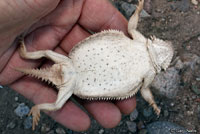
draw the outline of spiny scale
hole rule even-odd
[[[48,68],[40,69],[28,69],[20,68],[16,68],[16,70],[28,75],[32,76],[30,77],[36,77],[34,78],[41,79],[43,81],[47,82],[49,84],[51,83],[55,85],[56,85],[62,82],[61,76],[58,70],[57,70],[52,67]]]

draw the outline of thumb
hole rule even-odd
[[[58,4],[60,0],[19,0],[15,1],[11,0],[1,0],[0,3],[0,13],[1,11],[0,18],[0,29],[1,33],[12,29],[13,31],[13,27],[16,31],[18,29],[23,30],[22,26],[23,27],[27,27],[26,28],[34,23],[46,15],[54,9],[55,9]]]
[[[0,43],[0,56],[10,47],[16,37],[22,33],[32,25],[46,15],[56,8],[60,0],[0,0],[0,39],[2,40]]]

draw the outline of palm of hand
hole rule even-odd
[[[105,0],[100,1],[86,0],[88,1],[78,0],[62,0],[54,10],[29,28],[28,33],[25,40],[27,45],[28,51],[32,51],[44,49],[52,49],[59,53],[66,55],[70,50],[73,46],[83,39],[89,36],[90,34],[86,29],[96,32],[106,29],[116,28],[120,29],[126,33],[127,27],[127,23],[125,19],[120,14],[112,5]],[[53,89],[39,81],[28,77],[22,77],[22,74],[16,72],[13,68],[17,67],[30,68],[41,66],[46,66],[48,63],[41,60],[37,62],[30,61],[26,61],[20,58],[16,49],[14,49],[16,45],[12,46],[3,55],[0,59],[4,64],[0,65],[1,72],[0,75],[0,84],[4,85],[9,84],[15,90],[26,97],[31,100],[35,103],[54,102],[56,98],[56,93]],[[78,99],[78,100],[94,117],[103,127],[110,128],[116,126],[119,122],[121,118],[121,112],[126,114],[131,112],[135,107],[135,98],[126,100],[113,103],[112,102],[96,101],[89,102]],[[62,109],[58,111],[49,113],[48,114],[56,120],[65,126],[71,129],[78,131],[84,130],[88,128],[90,124],[90,120],[87,114],[85,113],[77,106],[72,102],[72,101],[68,101]],[[6,59],[10,59],[8,63]]]

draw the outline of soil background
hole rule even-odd
[[[188,62],[192,64],[195,56],[199,58],[200,54],[200,4],[196,6],[192,4],[190,0],[145,0],[151,3],[145,7],[151,16],[149,17],[142,18],[137,29],[147,37],[154,35],[159,38],[170,41],[174,44],[175,51],[174,62],[177,58],[184,62]],[[194,66],[184,67],[179,71],[180,78],[181,78],[176,97],[170,99],[164,96],[159,95],[155,95],[155,98],[162,110],[161,116],[158,119],[154,114],[150,117],[145,117],[142,113],[144,108],[148,107],[148,104],[141,99],[140,95],[137,95],[138,99],[137,98],[138,104],[137,109],[139,114],[137,118],[134,122],[136,122],[136,131],[134,132],[127,125],[127,121],[132,122],[129,115],[123,115],[121,123],[116,128],[110,129],[103,129],[91,116],[92,122],[91,127],[87,132],[81,132],[86,134],[93,133],[106,134],[113,133],[117,134],[126,133],[138,133],[142,134],[141,130],[145,130],[145,126],[156,121],[168,121],[182,126],[188,130],[195,130],[195,133],[200,133],[200,80],[199,82],[200,74],[200,63],[196,62]],[[24,125],[26,117],[19,118],[14,112],[16,108],[20,103],[24,103],[30,108],[33,104],[22,96],[18,94],[8,87],[0,88],[0,134],[33,134],[32,128],[26,129]],[[46,115],[42,113],[41,120],[34,134],[46,133],[51,134],[58,133],[62,134],[67,133],[76,134],[81,133],[72,131],[55,122]],[[125,10],[121,8],[122,0],[113,0],[112,3],[128,18]],[[134,4],[137,2],[133,0],[124,0],[122,1],[128,4]]]

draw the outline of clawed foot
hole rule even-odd
[[[152,106],[156,114],[159,116],[161,111],[154,102],[152,105]]]
[[[35,126],[37,126],[40,118],[40,111],[37,106],[37,105],[33,107],[32,108],[30,112],[29,113],[29,117],[31,114],[33,118],[32,121],[32,130],[35,130]]]
[[[138,0],[139,4],[138,2],[137,10],[140,12],[141,12],[143,8],[144,0]]]
[[[24,42],[24,40],[21,40],[20,42],[21,44],[20,45],[19,52],[20,56],[24,58],[26,54],[26,48]]]

